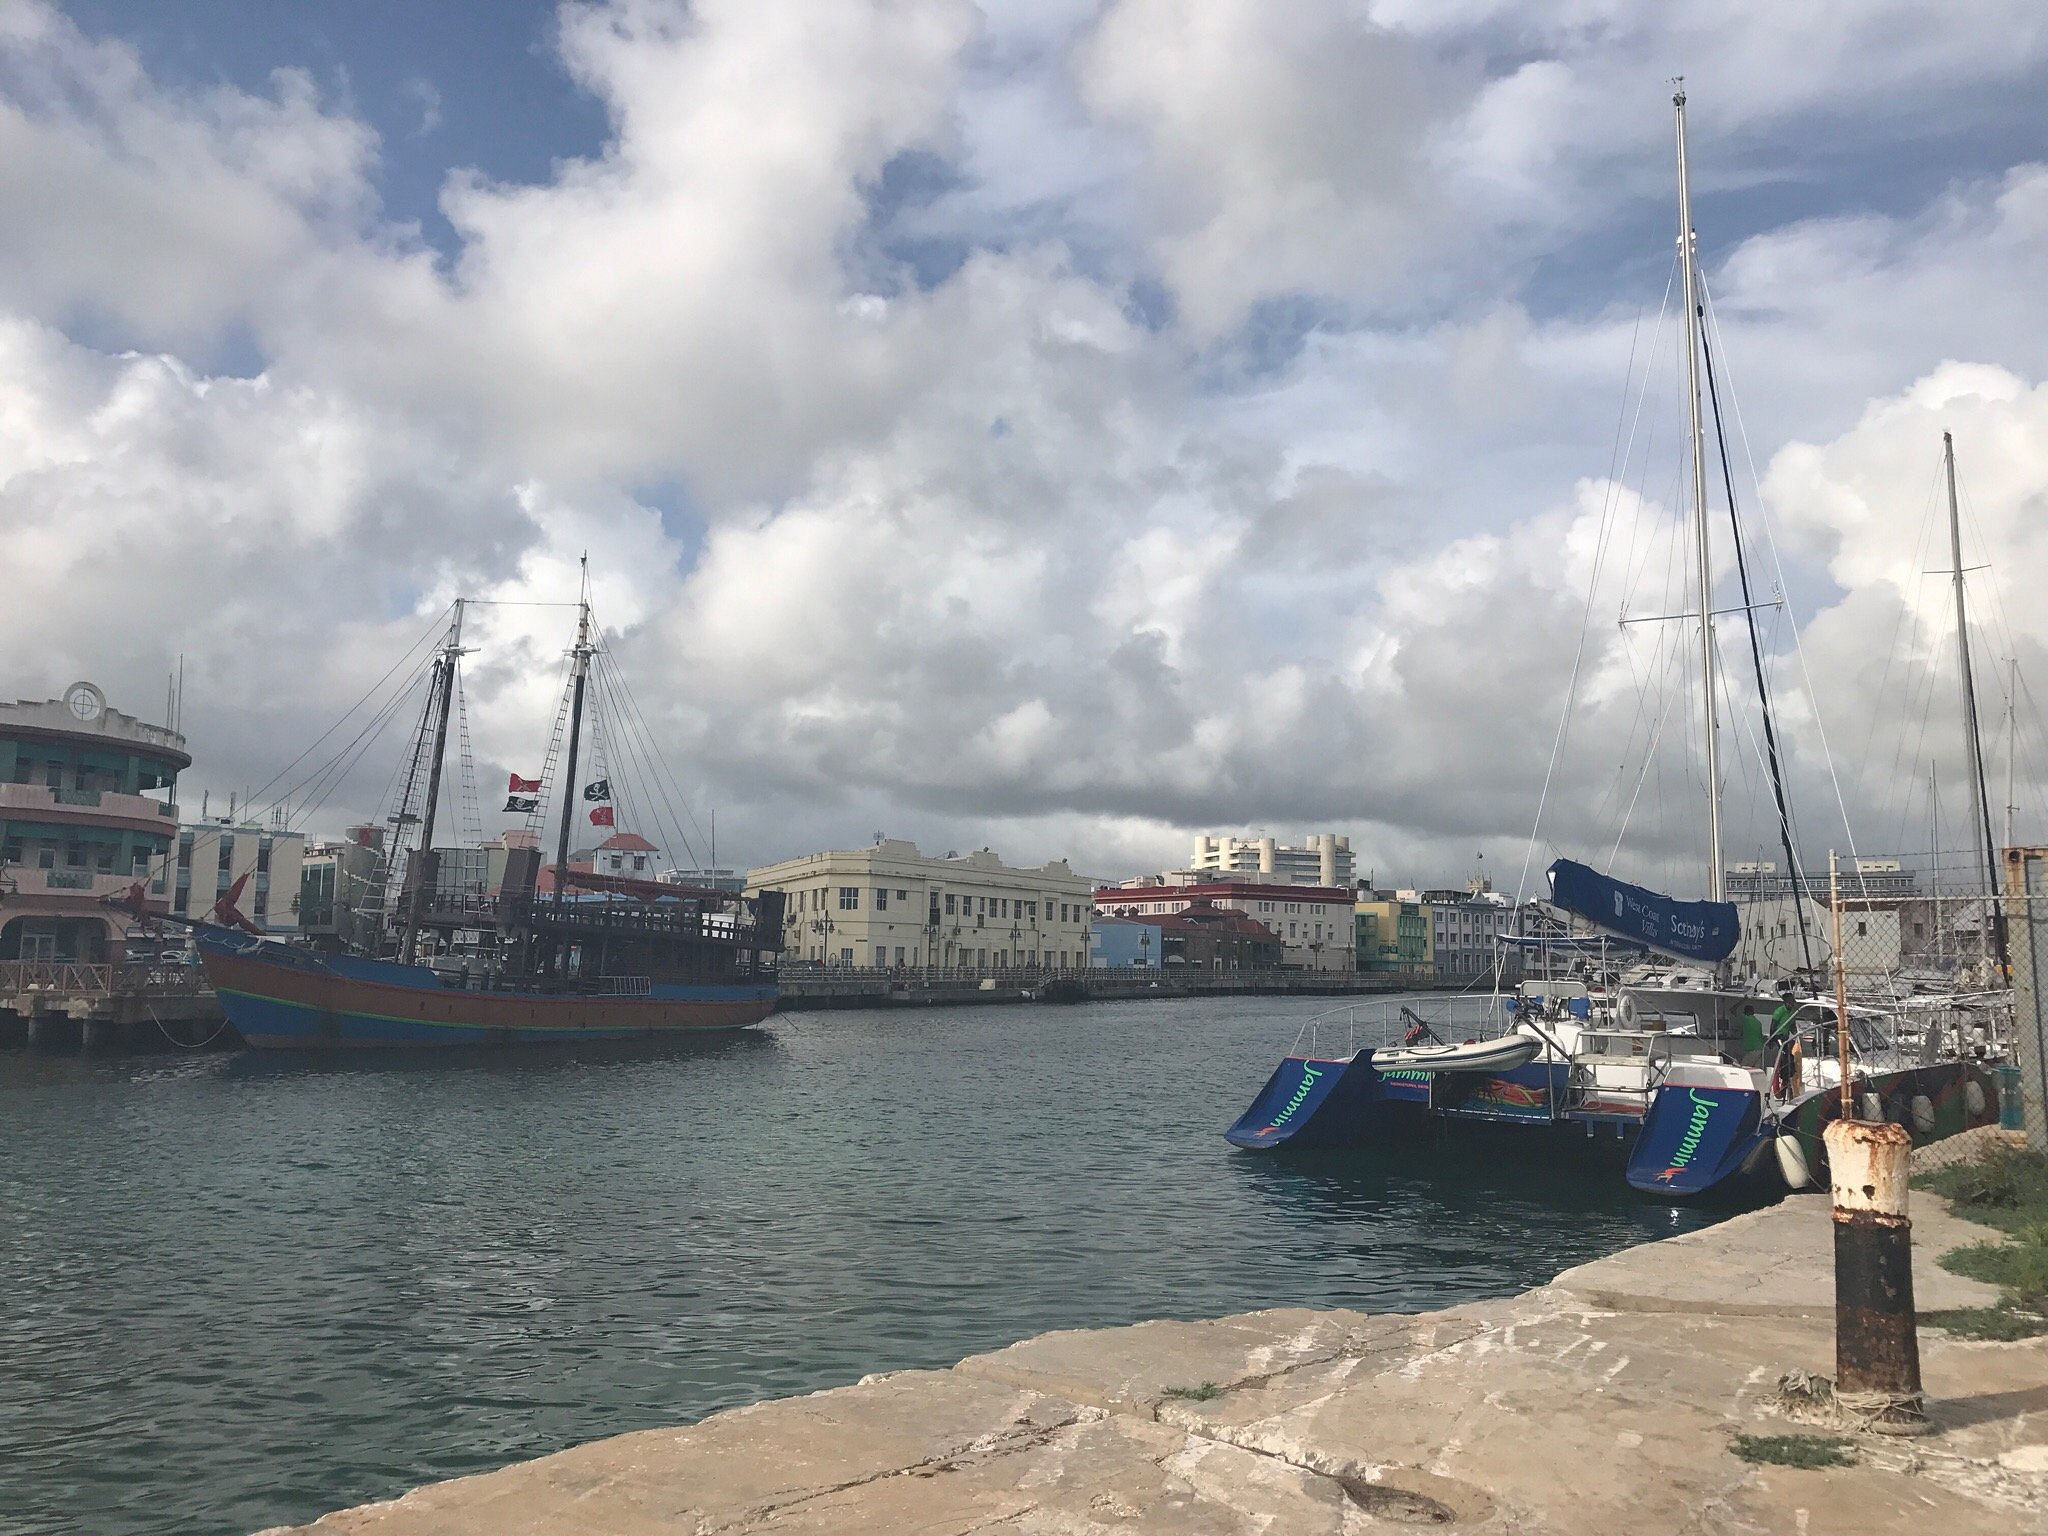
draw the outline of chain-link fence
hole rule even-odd
[[[1915,1168],[1929,1170],[1982,1155],[1988,1142],[2022,1131],[2026,1080],[2034,1015],[2031,972],[2016,951],[2033,938],[2035,908],[2048,925],[2048,868],[2043,868],[2043,890],[1988,893],[1985,873],[1969,868],[1898,891],[1878,891],[1842,873],[1801,945],[1814,963],[1782,978],[1782,987],[1805,995],[1793,1033],[1806,1086],[1829,1089],[1803,1110],[1801,1130],[1814,1134],[1844,1111],[1861,1120],[1887,1120],[1909,1129],[1916,1143]],[[1746,914],[1746,944],[1783,938],[1766,930],[1784,917],[1752,910]],[[1846,1003],[1847,1029],[1836,1028]],[[2028,851],[2012,851],[2022,865]]]

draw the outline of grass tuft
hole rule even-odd
[[[1939,1170],[1922,1178],[1921,1185],[1949,1199],[1958,1213],[2008,1234],[2008,1242],[1973,1244],[1941,1255],[1938,1262],[1954,1273],[2002,1287],[2004,1307],[1972,1311],[2048,1314],[2048,1157],[2015,1147],[2000,1146],[1978,1160]],[[2027,1334],[1981,1333],[1974,1337],[2023,1337]]]
[[[1930,1314],[1928,1323],[1960,1338],[2005,1342],[2016,1341],[2048,1333],[2048,1317],[2005,1306],[1962,1309]]]
[[[1737,1457],[1752,1464],[1785,1466],[1806,1469],[1823,1469],[1856,1465],[1856,1457],[1852,1442],[1842,1437],[1792,1434],[1771,1436],[1736,1435],[1730,1448]]]
[[[1923,1176],[1916,1182],[1949,1200],[1976,1220],[2012,1233],[2034,1225],[2048,1225],[2048,1156],[2003,1144],[1995,1147],[1977,1160],[1946,1167]]]
[[[1939,1262],[1953,1273],[2004,1288],[2013,1304],[2037,1308],[2048,1301],[2048,1245],[2016,1241],[1972,1244],[1941,1255]]]
[[[1194,1386],[1167,1388],[1162,1395],[1166,1398],[1201,1402],[1211,1400],[1221,1395],[1223,1389],[1213,1382],[1204,1382]]]

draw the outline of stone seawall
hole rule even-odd
[[[1730,1452],[1733,1435],[1805,1432],[1779,1415],[1776,1384],[1787,1370],[1832,1371],[1832,1230],[1825,1198],[1811,1195],[1580,1267],[1520,1297],[1411,1316],[1286,1308],[1212,1320],[1047,1334],[945,1369],[876,1375],[851,1386],[721,1413],[691,1427],[632,1433],[336,1514],[274,1536],[701,1536],[711,1533],[972,1532],[1313,1536],[1429,1528],[1487,1533],[1836,1532],[2003,1536],[2048,1528],[2048,1339],[1985,1345],[1922,1332],[1933,1433],[1909,1441],[1859,1437],[1857,1466],[1822,1471],[1751,1465]],[[1994,1293],[1932,1265],[1934,1253],[1992,1235],[1917,1198],[1915,1287],[1923,1310],[1987,1304]]]

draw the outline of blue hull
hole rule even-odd
[[[765,979],[727,984],[656,984],[643,996],[609,996],[476,990],[447,986],[428,968],[350,957],[331,957],[217,930],[201,929],[195,935],[207,973],[228,1018],[247,1044],[257,1048],[324,1049],[517,1045],[607,1041],[745,1028],[771,1014],[778,988]]]

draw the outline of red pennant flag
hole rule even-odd
[[[589,813],[591,824],[595,826],[615,826],[614,809],[611,805],[604,805],[593,808]]]
[[[541,779],[526,779],[512,773],[508,778],[508,794],[537,793],[542,789]]]

